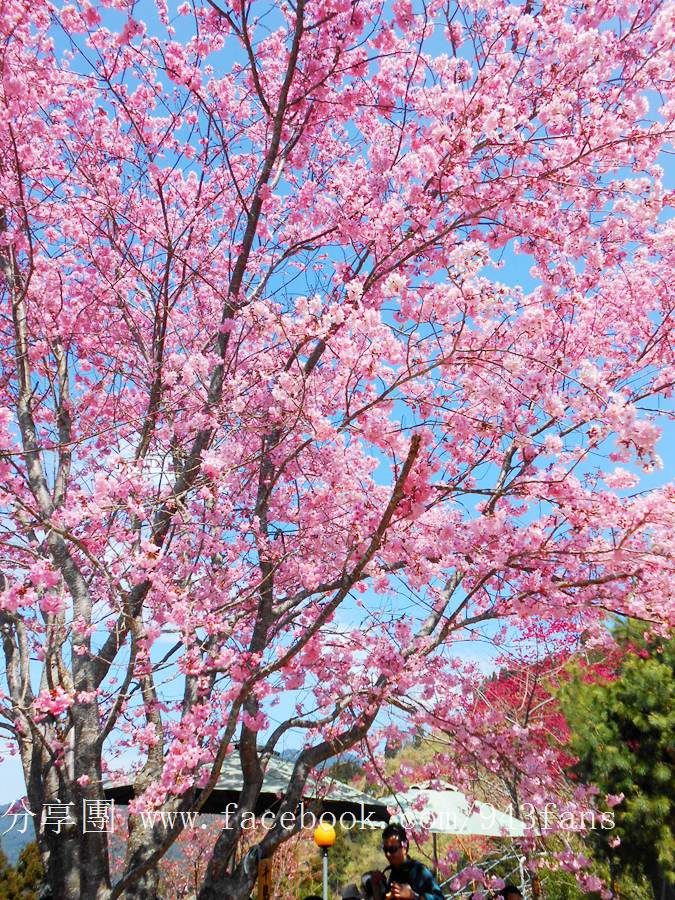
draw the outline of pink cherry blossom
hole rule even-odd
[[[466,760],[495,775],[505,759],[518,768],[525,797],[545,806],[563,762],[543,738],[545,725],[508,717],[502,692],[550,669],[579,649],[611,646],[611,615],[634,616],[663,631],[673,622],[672,570],[675,494],[660,472],[661,413],[672,400],[675,366],[671,336],[674,231],[663,167],[672,130],[672,7],[661,0],[591,4],[465,0],[453,6],[404,0],[302,0],[269,8],[258,0],[171,5],[161,0],[19,0],[1,3],[0,153],[0,509],[4,538],[0,597],[8,696],[3,707],[8,745],[20,749],[29,796],[74,803],[105,800],[102,774],[127,768],[133,789],[126,860],[112,885],[104,838],[52,893],[60,897],[121,896],[142,876],[147,896],[157,896],[158,862],[175,837],[143,830],[143,810],[194,811],[214,788],[225,760],[238,759],[245,785],[239,813],[255,809],[268,756],[296,736],[301,751],[280,811],[296,809],[308,777],[341,752],[370,743],[373,772],[382,747],[416,728],[444,732],[451,744],[432,776],[469,780]],[[242,824],[222,834],[207,866],[203,896],[249,897],[255,875],[241,863],[227,874]],[[40,830],[37,838],[54,874],[74,859]],[[486,673],[516,659],[518,673],[486,690]],[[585,785],[560,814],[595,808]],[[289,837],[279,828],[262,839],[267,855]],[[585,864],[572,855],[562,863],[581,872]]]

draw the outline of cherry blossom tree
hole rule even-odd
[[[6,675],[1,709],[3,734],[22,762],[30,808],[53,812],[37,829],[48,880],[58,898],[155,897],[161,858],[182,828],[145,827],[147,810],[196,811],[212,791],[226,756],[238,753],[244,785],[236,814],[216,841],[200,897],[247,898],[256,874],[233,856],[248,814],[256,805],[268,756],[291,734],[303,744],[279,812],[295,811],[310,770],[364,739],[392,705],[433,728],[472,687],[475,671],[462,642],[475,634],[500,644],[535,627],[601,642],[610,611],[661,624],[672,615],[673,489],[639,482],[658,463],[659,411],[672,390],[672,226],[660,164],[672,133],[673,5],[659,0],[526,0],[296,0],[292,2],[125,0],[1,0],[0,246],[1,282],[0,479],[2,558],[0,617]],[[131,766],[135,790],[124,871],[112,885],[104,831],[84,832],[83,809],[103,803],[105,780]],[[266,858],[294,832],[280,818],[256,846]]]

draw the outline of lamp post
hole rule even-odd
[[[314,832],[313,838],[315,843],[322,851],[323,873],[323,900],[328,900],[328,849],[334,845],[336,840],[336,834],[333,826],[323,822],[318,825]]]

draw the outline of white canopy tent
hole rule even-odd
[[[448,834],[505,837],[524,837],[527,827],[524,822],[486,803],[470,800],[452,785],[443,785],[441,789],[432,789],[414,784],[407,791],[379,798],[393,812],[392,820],[413,828],[423,828],[434,834]]]

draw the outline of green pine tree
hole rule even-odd
[[[9,862],[3,850],[0,847],[0,900],[15,900],[20,897],[18,881],[16,870]]]
[[[38,847],[34,841],[23,847],[15,867],[9,863],[3,851],[0,848],[0,900],[37,900],[39,890],[44,878],[44,872]]]
[[[44,870],[37,842],[31,842],[22,849],[16,865],[16,870],[19,886],[21,900],[37,900],[39,890],[44,878]]]
[[[578,759],[573,771],[576,776],[612,795],[624,794],[625,800],[614,810],[616,826],[613,830],[595,830],[592,835],[599,855],[607,860],[614,874],[625,870],[648,877],[657,900],[675,900],[675,678],[675,648],[672,642],[658,639],[645,640],[640,629],[633,625],[622,627],[617,636],[628,652],[617,667],[616,678],[589,682],[579,670],[560,693],[561,704],[571,729],[570,749]],[[610,840],[620,837],[619,846],[612,846]]]

